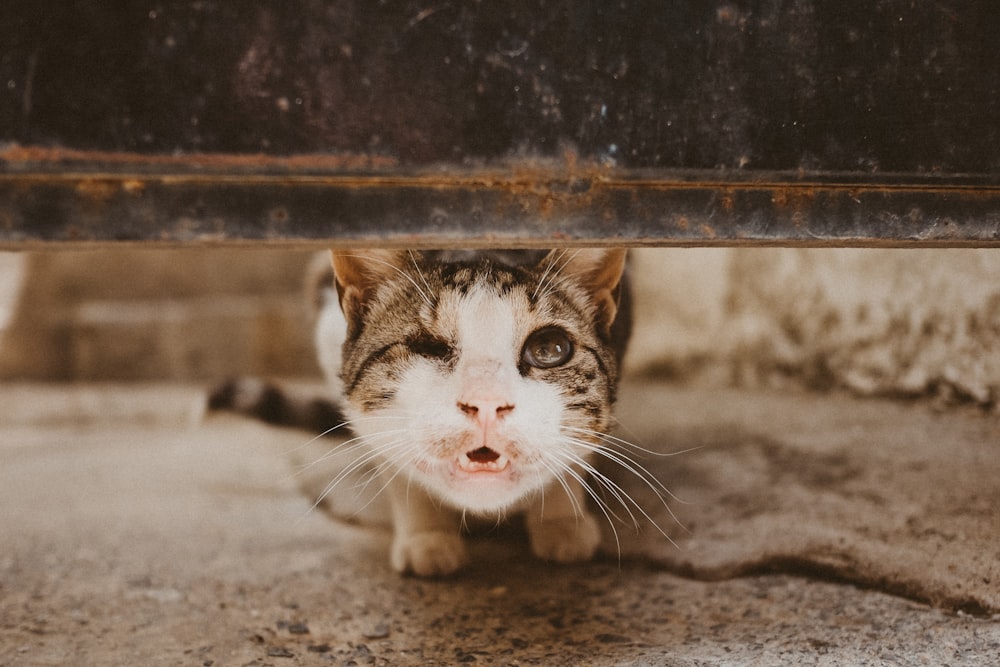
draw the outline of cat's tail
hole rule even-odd
[[[305,430],[315,435],[328,435],[343,436],[351,434],[346,424],[347,420],[340,408],[335,402],[303,390],[252,377],[241,377],[224,381],[209,392],[206,406],[209,412],[227,412],[242,415],[274,425]]]
[[[349,435],[344,414],[336,401],[294,387],[252,377],[240,377],[222,382],[208,393],[207,412],[230,412],[260,420],[270,424],[306,430],[314,434]],[[328,253],[320,253],[315,257],[306,273],[305,291],[312,308],[315,330],[314,342],[319,362],[326,380],[325,395],[330,396],[341,396],[340,363],[340,349],[346,334],[347,326],[338,302],[332,267]]]

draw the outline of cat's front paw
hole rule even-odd
[[[450,575],[462,567],[467,561],[467,553],[465,543],[459,535],[440,531],[426,531],[410,534],[396,536],[393,542],[391,556],[392,568],[401,573],[408,573],[428,577]]]
[[[587,512],[579,515],[541,521],[528,527],[532,551],[536,557],[546,560],[563,563],[579,562],[589,560],[594,556],[601,539],[600,529],[595,518]]]

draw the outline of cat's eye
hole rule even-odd
[[[561,329],[556,327],[548,327],[535,332],[528,337],[522,352],[522,361],[533,367],[543,369],[556,367],[567,363],[573,355],[573,346],[569,335]]]
[[[418,355],[431,359],[447,359],[451,357],[454,351],[451,345],[447,341],[429,336],[413,337],[405,342],[410,351]]]

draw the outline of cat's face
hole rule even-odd
[[[459,264],[431,263],[412,253],[340,251],[333,253],[338,292],[348,324],[341,374],[354,428],[389,475],[400,474],[413,479],[453,506],[475,512],[502,511],[559,478],[579,473],[600,433],[607,431],[618,369],[610,338],[624,258],[622,250],[555,251],[535,266],[513,268],[486,262]]]

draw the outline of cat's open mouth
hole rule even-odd
[[[510,462],[509,458],[485,445],[476,449],[466,452],[459,457],[458,461],[458,465],[461,470],[465,472],[475,473],[482,472],[501,472],[505,470],[509,467]]]

